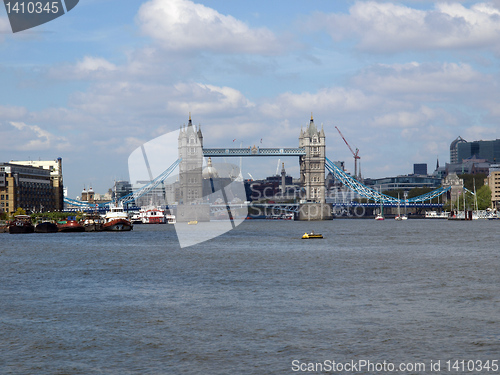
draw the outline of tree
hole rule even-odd
[[[19,207],[18,207],[16,211],[13,214],[13,216],[22,215],[26,215],[26,211],[23,208]]]
[[[484,181],[487,176],[487,175],[483,173],[479,173],[477,174],[462,174],[457,176],[462,179],[463,179],[464,183],[464,185],[468,190],[473,191],[474,191],[474,184],[477,191],[479,189],[484,185]]]
[[[478,209],[481,210],[485,210],[490,207],[491,207],[491,191],[488,185],[484,185],[478,190],[477,191],[477,195]]]

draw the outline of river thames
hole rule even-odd
[[[340,371],[327,368],[330,363],[353,364],[360,363],[425,364],[425,371],[419,367],[399,374],[427,374],[437,365],[431,373],[500,373],[500,222],[481,220],[463,222],[440,220],[338,220],[309,222],[249,220],[224,235],[195,246],[180,248],[173,225],[136,225],[130,233],[112,233],[0,234],[0,374],[205,374],[384,373],[379,369],[357,368]],[[302,240],[300,235],[311,230],[322,233],[325,239]],[[459,371],[447,371],[457,360]],[[474,361],[472,371],[467,370],[468,361]],[[487,363],[491,370],[477,367]]]

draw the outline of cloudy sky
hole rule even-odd
[[[353,171],[353,157],[334,127],[339,127],[353,148],[360,148],[362,175],[373,178],[411,173],[414,163],[428,163],[431,172],[438,157],[441,164],[449,161],[449,144],[459,135],[469,141],[500,138],[499,74],[500,40],[500,2],[455,1],[439,2],[420,0],[393,2],[380,1],[282,0],[267,1],[185,0],[80,0],[79,5],[66,15],[39,27],[12,34],[4,7],[0,8],[0,160],[51,160],[62,156],[65,182],[71,197],[77,196],[85,185],[103,193],[118,179],[128,179],[128,157],[139,145],[185,124],[191,111],[193,123],[202,125],[206,147],[247,147],[255,144],[264,147],[296,147],[301,126],[307,125],[312,111],[317,126],[323,123],[327,138],[327,156],[333,160],[344,160],[349,171]],[[263,165],[252,159],[244,159],[244,168],[256,178],[275,173],[277,160],[271,159]],[[298,162],[294,157],[284,160],[290,174],[298,177]]]

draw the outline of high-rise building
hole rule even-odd
[[[500,162],[500,138],[495,140],[485,141],[463,142],[457,144],[457,155],[458,163],[460,163],[464,160],[474,157],[478,159],[484,159],[491,163],[496,163]]]
[[[466,142],[464,139],[459,136],[450,144],[450,164],[455,164],[459,162],[458,155],[458,145]]]

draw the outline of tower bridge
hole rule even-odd
[[[130,202],[145,194],[158,186],[178,167],[179,173],[178,188],[175,193],[175,201],[179,202],[178,209],[178,215],[188,218],[194,216],[198,219],[208,219],[210,210],[200,213],[198,204],[203,200],[203,157],[283,157],[287,156],[298,157],[300,172],[300,184],[304,188],[306,204],[298,210],[310,219],[312,210],[316,213],[314,218],[323,219],[331,217],[331,203],[326,203],[325,172],[331,172],[337,180],[354,192],[379,204],[390,205],[421,204],[448,191],[451,187],[443,187],[421,196],[410,199],[399,199],[388,196],[364,185],[346,173],[325,156],[326,140],[323,124],[319,130],[315,125],[313,115],[305,129],[301,128],[298,139],[298,147],[281,147],[263,148],[255,146],[246,148],[204,148],[201,126],[193,126],[190,114],[188,124],[180,127],[178,138],[178,159],[163,172],[142,188],[127,196],[122,198],[122,202]],[[226,189],[221,189],[223,195]],[[227,202],[227,196],[223,200]]]
[[[311,115],[310,121],[305,129],[301,128],[299,135],[299,147],[291,148],[280,147],[262,148],[256,146],[245,148],[204,148],[201,127],[195,128],[192,124],[191,115],[187,126],[181,127],[179,135],[180,180],[181,184],[180,199],[185,203],[194,202],[202,196],[202,175],[201,171],[202,157],[258,157],[277,156],[281,157],[288,156],[298,157],[300,169],[300,183],[305,190],[306,210],[313,208],[319,219],[329,218],[331,214],[331,206],[326,203],[325,172],[330,172],[343,184],[360,195],[380,204],[400,205],[422,203],[446,192],[450,188],[441,188],[427,194],[408,200],[394,198],[383,194],[362,184],[339,168],[325,156],[326,140],[323,124],[318,130]],[[306,212],[307,217],[311,218],[311,212]]]

